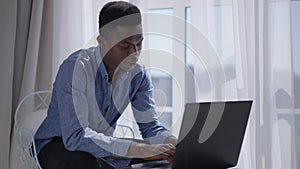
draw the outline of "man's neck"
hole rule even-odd
[[[114,73],[117,71],[117,67],[114,66],[109,64],[107,60],[104,58],[107,58],[111,56],[107,56],[107,52],[105,55],[105,51],[100,50],[100,52],[101,56],[105,56],[101,58],[103,59],[102,60],[106,69],[108,76],[108,80],[111,84],[112,82],[114,77]]]
[[[111,67],[111,66],[107,64],[105,60],[103,60],[103,62],[107,71],[108,77],[108,81],[111,83],[114,77],[113,77],[116,70],[116,68],[115,67]]]

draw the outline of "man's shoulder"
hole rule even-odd
[[[96,62],[97,48],[95,47],[90,47],[92,48],[84,49],[80,49],[72,53],[63,61],[62,65],[74,65],[79,63],[79,62],[83,64],[87,64],[89,63]]]
[[[92,47],[94,48],[82,49],[78,50],[69,55],[63,62],[60,66],[57,75],[56,81],[59,80],[66,81],[67,79],[71,81],[74,76],[84,78],[84,74],[89,73],[94,73],[97,69],[97,65],[95,60],[96,54],[95,50],[93,51],[96,47]]]
[[[145,66],[141,64],[136,64],[136,65],[132,72],[131,73],[135,75],[140,74],[144,74],[146,71]]]
[[[78,59],[87,61],[90,58],[97,55],[97,47],[89,47],[91,48],[84,49],[80,49],[70,54],[65,60],[66,61],[77,61]]]
[[[143,80],[141,79],[149,78],[150,76],[148,70],[145,66],[141,64],[137,64],[134,69],[131,73],[131,77],[134,77],[134,79],[138,79]]]
[[[83,49],[80,49],[70,54],[64,61],[65,62],[75,62],[80,54],[82,50]]]
[[[145,67],[144,65],[140,64],[136,64],[135,69],[134,67],[134,71],[144,71]]]

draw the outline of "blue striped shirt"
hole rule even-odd
[[[131,72],[118,71],[115,82],[111,84],[108,80],[108,75],[100,54],[100,46],[80,50],[70,55],[63,63],[60,67],[54,83],[51,101],[48,109],[47,116],[35,134],[35,139],[37,152],[54,137],[61,137],[66,148],[71,151],[83,151],[88,152],[94,156],[105,160],[116,167],[126,166],[130,163],[130,159],[111,159],[106,156],[125,156],[132,141],[112,137],[117,121],[129,103],[132,108],[134,117],[139,127],[142,137],[151,144],[163,143],[165,139],[172,135],[157,119],[156,113],[154,109],[155,105],[152,96],[152,87],[150,77],[143,66],[137,64]]]

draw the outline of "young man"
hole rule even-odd
[[[130,164],[132,158],[139,158],[145,160],[167,160],[172,161],[177,141],[175,137],[164,127],[158,122],[154,108],[154,103],[152,97],[152,87],[150,77],[145,68],[137,63],[143,40],[140,11],[136,6],[127,2],[117,1],[107,3],[102,9],[99,16],[99,30],[100,34],[97,38],[99,46],[80,50],[70,55],[63,63],[60,67],[54,84],[51,102],[48,111],[48,115],[39,128],[35,136],[36,147],[38,154],[39,161],[43,169],[60,169],[64,168],[73,169],[95,169],[100,167],[97,161],[104,161],[116,167],[125,166]],[[142,136],[147,143],[139,143],[132,140],[119,139],[112,136],[117,121],[120,116],[129,103],[131,103],[132,110]]]

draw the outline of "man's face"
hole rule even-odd
[[[104,46],[103,44],[104,51],[107,51],[103,59],[107,67],[114,70],[118,68],[119,68],[125,71],[129,71],[133,69],[137,63],[142,46],[143,37],[142,32],[142,27],[140,26],[117,26],[116,29],[111,31],[109,35],[110,36],[106,36]]]

